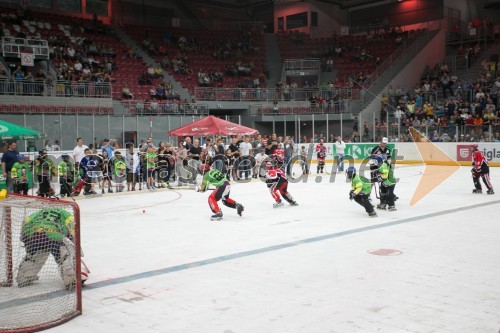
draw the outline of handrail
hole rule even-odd
[[[234,101],[261,102],[266,101],[270,102],[279,101],[310,101],[312,97],[322,98],[326,101],[340,99],[353,99],[353,92],[351,88],[341,87],[334,87],[333,89],[311,88],[304,89],[304,88],[297,89],[289,88],[228,88],[195,87],[195,99],[198,101]]]
[[[110,83],[106,82],[98,83],[94,82],[60,81],[26,79],[22,80],[10,79],[0,79],[0,95],[27,96],[65,97],[94,98],[106,98],[110,99],[112,91]]]

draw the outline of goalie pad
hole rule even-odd
[[[35,281],[38,280],[38,274],[42,268],[46,261],[49,255],[49,251],[43,250],[44,251],[39,251],[31,255],[27,254],[26,256],[20,264],[16,278],[17,285],[20,287],[24,287],[30,285]]]
[[[76,274],[75,257],[76,259],[75,249],[72,241],[65,237],[63,240],[63,246],[61,246],[59,259],[57,262],[60,269],[60,273],[66,287],[69,288],[73,288],[76,284]]]

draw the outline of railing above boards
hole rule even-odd
[[[285,59],[283,62],[283,67],[285,70],[296,69],[317,69],[319,70],[321,66],[320,59]]]

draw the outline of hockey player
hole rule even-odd
[[[297,202],[293,199],[291,195],[287,190],[288,185],[288,181],[285,173],[279,166],[278,161],[267,161],[266,164],[267,171],[265,175],[267,187],[269,188],[271,195],[275,201],[272,208],[278,208],[284,206],[284,204],[281,199],[282,196],[291,206],[298,206]]]
[[[349,194],[349,199],[352,200],[354,199],[357,203],[364,207],[366,211],[370,217],[376,217],[377,215],[375,211],[368,198],[371,191],[371,182],[367,179],[358,175],[357,175],[355,167],[348,167],[346,171],[346,179],[351,182],[351,186],[352,188]]]
[[[84,181],[82,185],[84,185],[84,195],[93,195],[97,194],[93,189],[93,183],[92,185],[93,177],[93,172],[97,165],[97,163],[94,158],[90,153],[90,151],[87,147],[84,151],[85,156],[81,160],[79,165],[81,170],[82,170],[81,177]],[[75,187],[75,194],[81,190],[80,186]]]
[[[230,184],[228,180],[224,174],[220,171],[213,168],[205,174],[202,181],[200,188],[197,189],[198,192],[205,192],[208,188],[210,184],[214,185],[216,188],[211,194],[208,199],[208,201],[210,208],[214,214],[211,216],[211,220],[222,220],[223,215],[217,203],[218,201],[222,199],[222,203],[226,206],[237,210],[238,215],[242,215],[244,208],[241,204],[234,201],[233,199],[229,198],[230,190]]]
[[[396,178],[395,180],[393,169],[391,169],[381,156],[377,156],[372,163],[378,167],[376,171],[377,181],[379,182],[380,190],[380,204],[377,205],[377,209],[388,209],[389,211],[393,211],[397,210],[395,206],[395,199],[394,190],[396,183]]]
[[[490,180],[489,171],[489,166],[487,160],[482,152],[478,148],[478,144],[473,144],[471,148],[472,148],[473,161],[472,162],[472,175],[473,181],[475,188],[472,192],[478,194],[482,193],[482,187],[480,181],[481,177],[487,189],[487,194],[494,194],[493,187]]]
[[[60,273],[67,290],[74,290],[76,283],[76,276],[74,246],[72,241],[74,234],[74,220],[72,215],[64,209],[58,208],[44,208],[27,217],[22,226],[21,235],[21,240],[25,245],[26,255],[19,265],[16,281],[19,287],[29,286],[38,280],[38,274],[51,253],[60,269]]]
[[[378,146],[374,147],[371,151],[371,156],[370,156],[372,163],[376,158],[378,156],[382,157],[383,162],[385,162],[389,167],[390,169],[391,165],[391,151],[389,147],[387,146],[388,142],[388,139],[384,136]],[[370,164],[371,178],[372,182],[373,182],[377,181],[378,167],[378,165],[374,165],[373,163]]]
[[[12,167],[10,172],[11,178],[13,182],[13,193],[20,193],[24,195],[28,195],[28,188],[29,182],[28,177],[31,172],[31,168],[29,164],[25,160],[25,156],[21,154],[18,157],[18,162],[14,163]]]
[[[324,169],[326,155],[327,149],[325,145],[324,144],[324,140],[320,138],[320,142],[316,145],[317,159],[317,173],[323,173],[323,169]]]
[[[51,186],[51,180],[53,175],[55,175],[55,167],[54,163],[50,158],[50,157],[45,150],[39,152],[39,155],[35,162],[35,165],[39,184],[39,188],[36,195],[43,197],[49,197],[54,195],[55,193]]]
[[[64,152],[61,156],[62,160],[58,165],[58,171],[60,187],[60,196],[63,197],[66,195],[70,198],[73,194],[73,188],[74,167],[74,163],[70,161],[70,156]]]

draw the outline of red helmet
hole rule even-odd
[[[472,148],[476,150],[478,149],[478,145],[479,144],[475,143],[471,145],[471,149]]]

